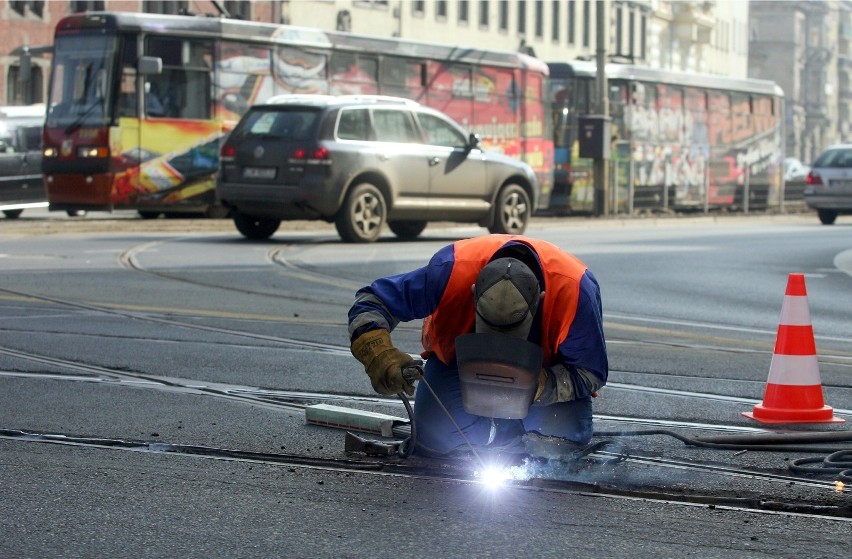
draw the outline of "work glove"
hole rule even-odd
[[[562,401],[567,401],[574,398],[573,385],[567,375],[567,369],[562,368],[566,374],[560,380],[555,373],[542,368],[539,373],[536,392],[532,402],[541,405],[548,405]],[[590,394],[592,398],[598,398],[598,390],[593,390]],[[561,380],[562,381],[558,386],[557,383]]]
[[[351,351],[354,357],[362,363],[374,389],[378,393],[384,395],[392,395],[403,391],[411,397],[414,393],[414,387],[403,378],[402,369],[414,361],[412,357],[394,347],[391,341],[389,332],[383,328],[366,332],[354,340],[351,345]]]

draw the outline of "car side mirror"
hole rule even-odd
[[[10,150],[10,146],[4,141],[0,139],[0,153],[8,153],[14,150]]]
[[[480,144],[480,136],[474,133],[470,133],[468,140],[468,150],[470,150],[478,148]]]

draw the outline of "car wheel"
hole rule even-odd
[[[427,226],[427,221],[390,221],[388,224],[389,229],[399,238],[403,240],[412,240],[417,238]]]
[[[83,217],[87,215],[87,211],[83,210],[67,210],[66,213],[69,217]]]
[[[377,187],[369,183],[363,183],[353,187],[348,194],[335,222],[338,233],[345,242],[362,243],[373,242],[379,237],[386,218],[386,205],[383,196]]]
[[[817,211],[820,222],[825,225],[831,225],[835,223],[838,214],[836,211],[830,210],[821,209]]]
[[[531,209],[530,199],[526,191],[520,186],[516,184],[509,184],[502,189],[497,198],[497,203],[494,209],[494,216],[489,231],[495,234],[522,234],[525,230],[530,219]]]
[[[160,212],[138,210],[138,213],[142,219],[156,219],[160,216]]]
[[[15,210],[3,210],[3,214],[8,218],[11,219],[15,219],[19,217],[22,213],[23,211],[22,209],[19,209]]]
[[[276,232],[280,225],[281,221],[276,219],[257,217],[236,213],[233,218],[236,227],[239,232],[248,239],[257,240],[261,240],[268,239]]]

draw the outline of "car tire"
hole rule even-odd
[[[155,219],[159,217],[161,212],[154,211],[150,211],[138,210],[138,213],[141,218],[146,220]]]
[[[379,236],[386,219],[386,205],[383,195],[377,187],[369,183],[362,183],[350,189],[335,221],[336,228],[343,241],[354,243],[367,243],[375,241]]]
[[[3,210],[3,214],[7,217],[6,218],[12,219],[16,219],[22,214],[23,210],[22,209],[18,209],[16,210]]]
[[[389,229],[401,240],[414,240],[424,231],[427,225],[427,221],[389,221],[388,224]]]
[[[69,217],[83,217],[87,215],[87,211],[85,210],[67,210],[66,213]]]
[[[281,221],[276,219],[258,217],[235,213],[233,219],[234,223],[238,231],[244,236],[249,239],[256,240],[264,240],[269,238],[276,232],[280,225]]]
[[[825,225],[830,225],[834,224],[839,213],[833,210],[821,209],[817,211],[820,222]]]
[[[492,223],[488,231],[493,234],[523,234],[529,222],[531,211],[530,199],[527,193],[519,184],[508,184],[502,188],[497,198],[497,202],[493,210],[494,213]]]

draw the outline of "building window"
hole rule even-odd
[[[9,4],[12,10],[24,18],[27,12],[31,13],[39,18],[43,18],[44,4],[45,4],[44,0],[13,0],[9,2]]]
[[[560,0],[552,0],[552,12],[551,16],[552,26],[552,38],[553,42],[559,42],[560,20]]]
[[[174,1],[166,0],[144,0],[142,11],[147,13],[164,14],[169,14],[173,15],[180,14],[186,14],[188,10],[187,1],[183,0]]]
[[[583,20],[582,37],[582,46],[587,48],[590,46],[591,16],[592,3],[591,0],[583,0],[583,12],[582,16]]]
[[[469,20],[469,0],[459,0],[458,5],[458,20],[460,24],[468,25]]]
[[[615,42],[615,54],[619,56],[623,55],[623,42],[622,38],[624,33],[623,24],[623,14],[624,8],[623,5],[616,8],[616,19]]]
[[[630,9],[630,15],[627,19],[627,53],[632,59],[636,54],[636,12]]]
[[[567,42],[571,45],[575,44],[575,0],[569,0],[567,6]]]
[[[425,12],[425,0],[417,0],[412,2],[412,14],[416,16],[423,16]]]
[[[103,11],[105,8],[105,1],[89,0],[79,0],[70,2],[70,11],[73,13],[80,13],[90,11]]]
[[[535,0],[535,36],[539,39],[543,38],[543,10],[544,0]]]
[[[489,24],[489,0],[480,0],[479,5],[479,26],[482,28],[488,28]]]
[[[519,0],[517,5],[518,7],[518,11],[517,32],[521,35],[525,35],[526,31],[526,0]]]
[[[500,31],[508,31],[509,24],[508,23],[509,13],[508,0],[499,0],[499,22],[498,26]]]
[[[639,54],[640,58],[644,60],[646,57],[646,43],[647,21],[647,17],[643,14],[640,19],[640,50]]]
[[[447,16],[447,0],[438,0],[436,4],[436,19],[439,21],[445,21]]]
[[[239,0],[226,0],[224,3],[224,7],[232,18],[251,21],[251,7],[252,3]]]

